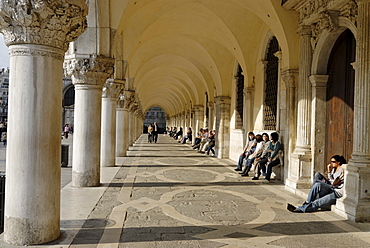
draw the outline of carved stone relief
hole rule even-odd
[[[87,6],[84,0],[56,0],[52,1],[48,0],[4,0],[0,2],[0,32],[4,34],[4,38],[5,42],[8,46],[14,44],[37,44],[55,47],[66,51],[68,47],[69,42],[76,40],[87,28],[87,22],[86,18],[87,12]]]
[[[311,26],[312,28],[312,34],[311,41],[312,49],[315,49],[317,43],[319,38],[320,34],[325,30],[329,32],[334,32],[338,30],[339,28],[339,18],[338,20],[339,15],[339,11],[324,11],[320,13],[320,17],[319,21]]]

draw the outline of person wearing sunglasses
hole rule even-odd
[[[336,203],[336,199],[343,196],[344,178],[344,171],[341,165],[346,163],[344,156],[336,155],[331,158],[330,164],[327,166],[328,172],[328,179],[320,173],[316,173],[314,181],[306,201],[304,202],[302,206],[295,206],[289,203],[287,206],[287,210],[294,212],[299,212],[303,213],[308,212],[312,212],[316,211],[320,208],[325,209]]]

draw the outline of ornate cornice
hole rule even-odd
[[[0,3],[0,32],[4,34],[4,39],[7,46],[15,44],[32,44],[45,45],[58,48],[66,51],[68,47],[69,42],[76,40],[87,28],[87,22],[86,18],[87,12],[87,6],[84,0],[56,0],[52,1],[48,0],[2,0]]]
[[[94,55],[89,58],[76,58],[68,59],[64,61],[64,70],[66,75],[72,77],[73,84],[94,85],[99,85],[103,86],[106,80],[113,74],[114,70],[114,59],[107,57],[99,55],[99,56]]]
[[[105,84],[103,88],[102,95],[103,98],[110,98],[117,99],[121,91],[124,86],[124,84],[113,79],[108,79]]]

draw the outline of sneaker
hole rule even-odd
[[[249,176],[248,173],[244,173],[240,175],[243,177],[248,177]]]
[[[264,183],[269,183],[271,182],[267,179],[265,179],[261,182]]]
[[[256,177],[253,177],[252,180],[258,180],[260,178]]]
[[[236,168],[236,169],[233,170],[237,171],[242,171],[242,169]]]
[[[293,205],[288,203],[287,206],[287,210],[292,211],[290,212],[302,213],[302,210],[300,208],[296,207]]]

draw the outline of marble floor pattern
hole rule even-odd
[[[59,239],[50,243],[32,247],[69,247],[165,248],[190,247],[213,248],[222,247],[226,248],[247,247],[370,247],[370,224],[349,222],[329,211],[322,211],[304,214],[292,213],[286,210],[287,201],[298,205],[303,199],[286,191],[282,183],[274,180],[269,184],[263,184],[259,181],[252,181],[250,177],[242,177],[234,171],[235,162],[204,155],[192,150],[189,144],[181,144],[167,136],[160,135],[158,144],[148,144],[146,135],[142,135],[130,150],[127,157],[117,157],[117,167],[102,168],[101,187],[89,188],[73,188],[67,183],[62,189],[61,224],[61,235]],[[1,243],[0,247],[18,247]]]

